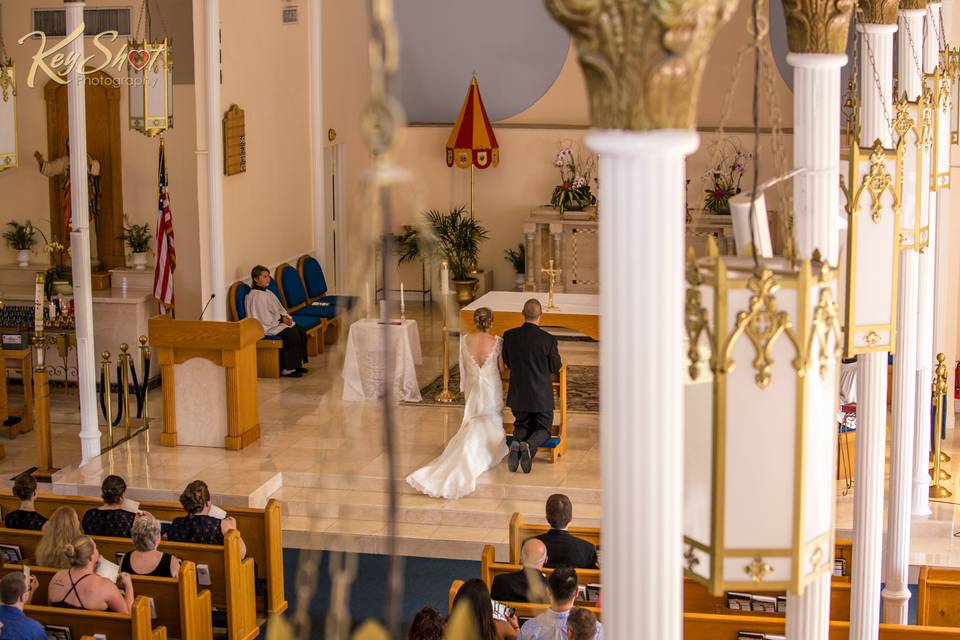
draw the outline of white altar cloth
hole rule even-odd
[[[385,325],[373,319],[362,319],[352,324],[348,335],[342,376],[344,383],[342,399],[346,401],[360,401],[382,397],[384,392],[385,364],[385,349],[389,349],[394,359],[394,395],[399,401],[418,402],[422,400],[416,375],[415,365],[421,363],[422,357],[418,327],[415,320],[392,321]],[[384,342],[384,329],[387,334],[386,346]]]
[[[468,332],[474,329],[472,319],[474,310],[483,307],[491,308],[494,315],[492,330],[493,334],[500,334],[523,323],[522,310],[525,301],[531,298],[537,298],[543,307],[542,326],[551,326],[567,328],[580,332],[595,339],[599,339],[599,329],[600,299],[596,294],[556,293],[554,297],[555,309],[546,309],[550,294],[543,292],[491,291],[461,309],[461,331]]]

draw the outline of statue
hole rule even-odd
[[[47,161],[39,151],[35,151],[34,156],[38,163],[41,174],[51,178],[62,177],[63,181],[61,188],[61,203],[63,214],[61,220],[60,239],[65,246],[69,246],[72,223],[71,187],[70,172],[69,149],[69,140],[67,140],[67,154],[59,158]],[[97,223],[100,206],[101,191],[100,184],[100,162],[88,155],[88,175],[89,185],[88,190],[90,219],[94,224],[94,232],[98,231]]]

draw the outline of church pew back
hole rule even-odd
[[[284,612],[288,606],[284,592],[281,508],[279,501],[270,498],[265,508],[261,509],[230,506],[227,510],[230,516],[234,517],[239,531],[247,548],[247,556],[254,559],[258,569],[267,582],[267,597],[258,601],[258,611],[274,614]],[[53,494],[39,494],[35,502],[35,509],[48,518],[59,506],[69,506],[75,509],[81,519],[87,510],[102,505],[102,500],[83,496],[68,496]],[[142,510],[150,513],[160,520],[168,521],[187,514],[178,503],[144,501],[140,503]],[[5,514],[19,507],[19,500],[9,492],[0,492],[0,506]]]
[[[783,635],[785,631],[785,622],[782,618],[684,613],[684,640],[737,640],[738,633],[744,631]],[[960,630],[941,627],[880,624],[878,640],[960,640]],[[829,635],[830,640],[849,640],[849,621],[831,621]]]
[[[133,640],[167,640],[167,629],[162,626],[151,628],[149,601],[143,597],[137,597],[130,615],[125,614],[64,609],[45,606],[29,605],[25,607],[26,615],[43,625],[65,626],[70,629],[72,637],[91,636],[95,634],[104,634],[108,639],[121,638],[129,638]]]
[[[239,534],[232,530],[227,535],[223,546],[161,541],[158,549],[172,554],[183,560],[188,560],[208,567],[211,583],[208,587],[212,606],[227,609],[228,626],[231,640],[243,640],[256,637],[258,632],[253,560],[249,557],[240,561]],[[0,528],[0,543],[17,545],[25,559],[29,559],[28,564],[36,557],[36,549],[42,534],[38,532]],[[117,553],[124,553],[133,549],[130,540],[123,538],[93,536],[99,551],[105,558],[114,559]]]
[[[520,564],[520,552],[523,541],[547,532],[550,527],[545,524],[527,523],[519,512],[515,512],[511,518],[509,526],[509,563],[514,564]],[[598,527],[569,527],[567,530],[570,534],[588,541],[596,546],[600,544],[600,532]]]
[[[518,617],[523,619],[535,617],[547,610],[549,604],[539,604],[505,601],[504,604],[515,609]],[[462,585],[464,584],[464,580],[454,580],[451,585],[448,596],[448,615],[452,610],[454,598]],[[601,610],[590,603],[584,602],[577,602],[576,605],[591,611],[600,619],[601,615]]]
[[[921,566],[918,584],[917,623],[928,625],[932,624],[953,627],[960,627],[960,570],[957,569]]]
[[[210,592],[206,590],[197,594],[196,569],[194,562],[186,561],[181,564],[178,579],[143,576],[132,576],[135,595],[152,599],[156,616],[153,620],[153,624],[166,627],[169,637],[185,640],[208,640],[212,637]],[[30,565],[31,573],[38,578],[38,586],[33,596],[33,603],[43,606],[49,602],[48,589],[50,580],[60,569]],[[21,572],[24,568],[19,565],[3,565],[0,569],[0,576],[13,572]]]
[[[714,596],[701,584],[689,578],[684,578],[684,612],[738,615],[764,615],[759,612],[741,611],[727,609],[727,598]],[[481,554],[481,564],[480,577],[489,588],[497,575],[512,573],[521,570],[520,564],[501,563],[495,562],[495,549],[493,545],[485,545]],[[831,585],[831,620],[850,621],[850,581],[835,578]],[[601,583],[600,571],[595,569],[576,569],[580,584]],[[549,575],[553,569],[543,568],[544,573]],[[779,616],[784,615],[774,613],[766,615]]]

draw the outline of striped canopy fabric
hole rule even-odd
[[[446,161],[448,166],[467,168],[472,165],[482,170],[490,166],[496,167],[499,163],[499,146],[484,107],[475,74],[472,79],[455,125],[448,139],[446,147]]]

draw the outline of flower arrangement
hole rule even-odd
[[[123,233],[116,238],[125,242],[133,253],[146,253],[149,249],[149,244],[151,237],[150,225],[146,223],[142,224],[129,224],[123,227]],[[125,214],[124,219],[129,223],[129,219]]]
[[[504,250],[504,259],[511,264],[516,274],[524,274],[526,262],[525,245],[521,243],[518,245],[518,249],[515,250],[511,248]]]
[[[709,187],[705,189],[703,209],[719,213],[729,213],[729,199],[741,192],[740,184],[743,176],[746,164],[752,158],[752,154],[741,149],[739,139],[733,137],[714,142],[712,154],[716,161],[714,167],[706,170],[703,175],[703,181],[709,183]]]
[[[52,266],[46,270],[45,285],[45,293],[48,299],[52,296],[53,286],[55,281],[61,281],[72,282],[72,272],[71,267],[67,265],[67,258],[70,254],[70,249],[57,241],[46,243],[44,251],[51,255]]]
[[[37,230],[29,220],[25,224],[21,224],[15,221],[11,221],[7,223],[8,230],[3,232],[2,237],[10,247],[18,251],[29,250],[35,245],[37,241],[35,237]]]
[[[555,208],[559,209],[561,215],[567,210],[579,210],[586,206],[596,204],[596,197],[591,190],[591,182],[596,166],[594,156],[590,154],[584,155],[578,146],[574,151],[574,145],[570,143],[564,143],[554,159],[554,166],[560,171],[561,183],[554,188],[550,203]]]

